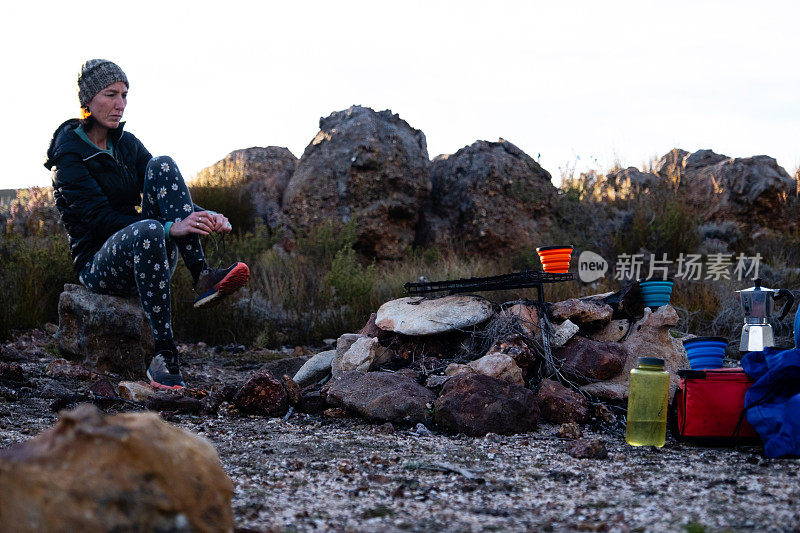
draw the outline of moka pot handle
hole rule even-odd
[[[784,305],[778,320],[781,321],[786,317],[790,309],[793,305],[795,301],[794,294],[793,296],[792,292],[786,289],[779,289],[777,294],[774,298],[776,301],[782,297],[786,297],[787,301]]]

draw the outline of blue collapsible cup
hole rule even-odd
[[[690,369],[695,370],[722,368],[722,364],[728,342],[724,337],[695,337],[683,341],[683,345],[686,351],[690,365]]]
[[[639,283],[644,301],[644,305],[653,309],[669,304],[674,282],[671,280],[640,280]]]

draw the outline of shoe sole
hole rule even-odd
[[[227,296],[233,293],[245,285],[249,278],[249,267],[245,264],[240,262],[219,282],[209,291],[197,299],[194,304],[194,308],[198,309],[211,307],[221,302]]]
[[[172,386],[161,384],[153,380],[150,374],[149,370],[145,373],[150,381],[150,385],[154,388],[158,389],[171,390],[178,390],[186,387],[184,385],[176,385]]]

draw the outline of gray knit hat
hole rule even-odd
[[[110,61],[102,59],[91,59],[83,64],[81,68],[81,73],[78,79],[79,99],[81,107],[86,107],[96,94],[113,83],[118,82],[123,82],[129,88],[129,84],[126,75],[119,66]]]

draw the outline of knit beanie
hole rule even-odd
[[[126,75],[119,66],[110,61],[102,59],[91,59],[82,65],[80,75],[78,79],[79,99],[81,107],[86,107],[96,94],[113,83],[118,82],[123,82],[129,88],[129,84]]]

